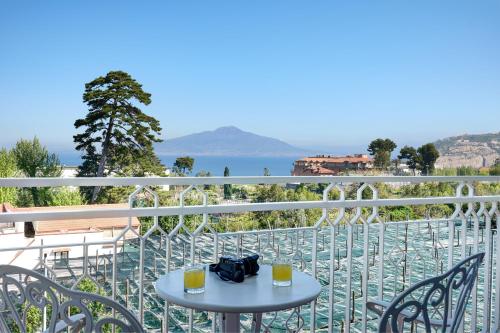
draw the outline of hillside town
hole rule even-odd
[[[311,157],[306,157],[295,161],[291,176],[330,176],[337,175],[348,172],[354,172],[352,173],[367,171],[373,169],[373,159],[364,154],[357,154],[353,155],[341,156],[323,155],[319,155]]]

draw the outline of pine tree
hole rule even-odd
[[[161,128],[158,120],[144,113],[136,104],[150,105],[151,95],[143,90],[141,85],[127,73],[120,71],[111,71],[105,76],[101,76],[86,84],[83,99],[89,109],[85,118],[76,120],[74,125],[76,129],[82,128],[83,132],[74,136],[76,149],[83,152],[83,163],[80,165],[78,175],[86,177],[104,177],[111,174],[126,176],[143,176],[147,174],[163,175],[165,169],[153,150],[153,143],[163,141],[159,138]],[[83,190],[92,203],[96,201],[101,190],[100,186]]]
[[[439,153],[434,144],[429,143],[424,145],[423,145],[417,149],[419,166],[418,167],[424,175],[429,175],[433,173],[435,167],[435,163],[439,157]]]
[[[193,169],[194,163],[194,159],[188,156],[183,156],[185,157],[178,157],[174,163],[174,170],[177,174],[184,175],[191,173]]]
[[[388,139],[384,139],[378,138],[380,139],[373,140],[369,145],[368,150],[369,154],[374,156],[374,165],[379,168],[383,169],[387,169],[390,164],[391,153],[397,146],[392,140]]]
[[[410,146],[405,146],[400,150],[400,154],[398,155],[398,159],[401,160],[406,160],[407,162],[408,168],[412,170],[414,175],[418,164],[418,155],[416,149]]]
[[[232,198],[232,185],[230,184],[224,184],[224,199],[228,200]],[[229,177],[230,175],[230,171],[228,167],[226,166],[224,170],[224,177]]]

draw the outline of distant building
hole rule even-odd
[[[73,178],[77,177],[78,171],[78,167],[76,166],[63,166],[61,172],[61,178]]]
[[[319,155],[312,157],[308,157],[295,161],[292,173],[293,176],[328,176],[337,175],[342,172],[351,172],[364,171],[373,168],[373,159],[363,154],[357,154],[353,155],[341,156]]]
[[[82,246],[55,246],[53,245],[89,242],[94,244],[89,246],[89,255],[97,253],[108,254],[114,250],[111,244],[98,245],[94,243],[110,241],[121,234],[130,222],[128,217],[115,218],[73,219],[45,221],[27,221],[28,230],[25,230],[25,222],[23,221],[5,224],[0,227],[0,264],[11,264],[33,269],[39,261],[42,255],[54,260],[65,260],[73,258],[82,258],[84,254]],[[108,204],[73,206],[31,207],[23,208],[16,208],[7,203],[0,205],[0,212],[27,212],[80,210],[128,208],[128,204]],[[118,243],[125,239],[136,238],[139,232],[140,222],[135,216],[130,219],[131,228]],[[4,250],[10,248],[20,248],[43,245],[47,247],[41,252],[35,249],[22,249],[11,251]]]
[[[63,166],[62,169],[61,174],[61,178],[76,178],[78,174],[78,167],[76,166]],[[163,185],[159,187],[165,191],[169,191],[171,186],[167,185]],[[170,168],[165,168],[165,176],[169,176],[171,172]],[[157,177],[156,175],[152,174],[146,174],[145,177]],[[70,189],[75,191],[79,188],[74,186],[69,186]],[[114,177],[115,175],[113,174],[109,177]]]

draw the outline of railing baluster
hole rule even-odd
[[[492,257],[491,252],[492,250],[491,219],[490,215],[483,202],[480,206],[480,212],[482,209],[482,215],[484,219],[485,223],[486,234],[485,251],[484,286],[483,295],[484,299],[483,304],[484,305],[483,312],[482,332],[486,333],[490,331],[491,307],[491,302],[492,294],[491,296],[492,262]],[[484,237],[483,240],[484,243]]]
[[[214,245],[213,262],[217,262],[219,257],[218,252],[219,252],[218,247],[219,249],[219,236],[217,232],[214,232]],[[212,313],[212,323],[211,327],[212,333],[216,333],[217,321],[218,313]]]
[[[166,235],[165,243],[166,241],[165,250],[166,254],[165,265],[165,272],[166,274],[170,272],[171,262],[172,245],[171,244],[171,237],[170,235]],[[170,306],[168,302],[165,299],[164,305],[165,321],[164,319],[165,327],[165,332],[167,333],[169,329],[169,320],[170,322],[169,315],[170,311],[169,310]]]
[[[112,298],[115,302],[117,298],[116,288],[117,286],[117,240],[115,239],[113,243],[113,251],[112,278]],[[114,308],[112,312],[113,318],[116,318],[116,313]],[[115,329],[115,325],[113,325],[112,328],[112,332],[115,333],[116,327]]]
[[[318,277],[317,276],[317,245],[318,233],[318,229],[314,228],[312,236],[312,247],[311,251],[312,261],[312,271],[311,273],[314,278]],[[310,307],[311,316],[310,317],[310,331],[314,333],[315,332],[316,322],[316,301],[312,301]]]
[[[473,228],[473,249],[474,253],[478,253],[479,229],[479,220],[475,212],[473,210],[472,214]],[[479,277],[476,278],[476,283],[474,284],[471,296],[472,300],[472,314],[476,314],[477,314],[477,294],[479,279]],[[471,326],[470,331],[477,332],[477,315],[471,315]],[[481,315],[486,316],[485,312]],[[485,261],[489,260],[487,256]]]
[[[494,332],[500,331],[500,278],[499,274],[500,270],[500,228],[500,212],[496,206],[497,204],[495,201],[494,205],[496,208],[496,250],[497,248],[496,255],[496,277],[495,285],[496,283],[495,296],[495,327]]]
[[[378,248],[378,257],[379,262],[378,273],[378,299],[383,300],[384,284],[384,254],[385,232],[385,223],[381,220],[379,220],[378,223],[379,227]]]
[[[351,311],[351,292],[352,270],[352,243],[353,227],[351,223],[348,223],[347,228],[347,261],[346,267],[347,271],[346,276],[345,311],[344,319],[345,323],[344,330],[345,333],[349,333],[350,329],[351,317],[350,319]]]
[[[328,332],[331,333],[333,332],[333,322],[334,302],[335,298],[334,297],[334,287],[335,275],[334,277],[335,269],[335,226],[330,226],[330,255],[329,278],[329,284],[328,288],[329,296],[328,319]]]
[[[144,321],[144,271],[145,249],[145,241],[141,236],[139,244],[140,248],[139,259],[139,288],[138,292],[139,306],[138,305],[139,311],[139,319],[142,325]]]
[[[363,265],[361,286],[362,298],[362,332],[366,331],[367,311],[366,303],[368,299],[368,293],[369,265],[368,260],[369,262],[369,225],[367,221],[363,221],[363,243],[364,241],[363,248]]]

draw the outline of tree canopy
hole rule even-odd
[[[9,151],[4,148],[0,149],[0,178],[4,178],[15,177],[19,174],[18,170],[15,156],[13,152]],[[8,202],[13,204],[17,199],[17,189],[12,187],[0,187],[0,204]]]
[[[183,156],[185,157],[178,157],[174,163],[174,171],[183,175],[187,174],[192,172],[194,164],[194,159],[188,156]]]
[[[224,195],[224,199],[231,199],[232,197],[232,184],[224,184],[223,189]],[[229,177],[230,175],[230,171],[228,167],[226,166],[224,169],[224,177]]]
[[[439,153],[434,144],[430,143],[423,145],[417,149],[418,156],[419,162],[418,160],[419,168],[423,174],[427,175],[432,174],[435,166],[435,163],[439,157]]]
[[[414,173],[417,168],[418,162],[418,157],[417,150],[413,147],[409,146],[405,146],[400,150],[400,154],[398,155],[398,159],[402,160],[406,160],[408,166],[413,172]]]
[[[372,141],[369,145],[367,150],[370,154],[370,155],[374,156],[374,165],[379,168],[386,169],[390,164],[391,159],[390,158],[391,153],[397,146],[393,141],[387,138],[385,139],[378,138],[378,139]]]
[[[15,157],[17,169],[26,177],[60,177],[62,169],[57,155],[49,153],[47,149],[42,145],[36,136],[33,140],[26,140],[22,139],[18,141],[12,151],[12,152]],[[26,190],[21,192],[24,198],[23,200],[23,205],[46,206],[50,200],[49,196],[50,190],[49,188],[45,188],[31,187],[28,194]]]
[[[149,105],[151,101],[151,95],[143,90],[141,85],[127,73],[120,71],[111,71],[104,76],[99,77],[85,85],[83,100],[88,106],[88,113],[84,118],[76,120],[74,124],[75,128],[84,130],[73,137],[77,150],[83,152],[83,162],[79,168],[78,175],[86,177],[102,177],[112,174],[132,176],[143,176],[148,174],[163,175],[164,168],[153,150],[153,144],[162,141],[159,136],[162,131],[158,120],[144,113],[136,104]],[[101,189],[95,186],[91,191],[87,190],[85,194],[89,197],[91,202],[95,202]]]
[[[493,176],[497,176],[500,175],[500,157],[498,160],[497,158],[494,165],[490,167],[489,171],[489,175]]]
[[[429,143],[423,145],[417,149],[410,146],[405,146],[400,150],[400,154],[398,156],[399,159],[406,159],[408,167],[413,170],[414,174],[416,169],[422,172],[422,174],[427,175],[432,174],[434,170],[435,163],[439,157],[439,153],[433,143]]]

